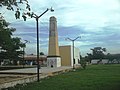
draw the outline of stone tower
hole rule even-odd
[[[49,30],[49,46],[48,51],[47,64],[48,67],[60,67],[61,65],[61,60],[59,52],[58,39],[57,23],[56,19],[53,15],[51,18],[50,16]]]

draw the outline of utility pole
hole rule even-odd
[[[76,39],[66,38],[66,40],[68,40],[72,41],[73,51],[73,69],[75,69],[74,64],[75,64],[74,51],[74,40],[75,42],[78,38],[82,38],[80,36],[78,37],[74,38]]]
[[[39,26],[38,28],[39,22],[38,21],[40,17],[44,15],[46,12],[50,10],[52,13],[54,10],[52,8],[50,9],[47,8],[43,13],[39,15],[39,16],[33,13],[33,14],[32,18],[33,16],[36,20],[36,25],[37,29],[36,27],[37,33],[37,80],[39,83],[39,69],[41,68],[39,62],[39,48],[40,50],[39,45]]]

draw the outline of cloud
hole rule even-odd
[[[86,52],[90,52],[90,48],[92,48],[96,46],[100,46],[105,47],[109,49],[109,53],[110,51],[115,53],[116,50],[117,54],[120,49],[119,44],[120,46],[120,39],[119,41],[120,35],[120,1],[118,0],[76,0],[78,1],[72,0],[63,0],[65,1],[57,0],[29,0],[30,4],[33,11],[38,15],[42,14],[47,8],[53,7],[55,11],[53,13],[49,11],[50,12],[45,13],[39,20],[40,42],[41,50],[45,51],[47,53],[48,42],[49,32],[49,18],[54,15],[57,19],[59,43],[59,45],[71,45],[71,41],[65,41],[65,37],[66,39],[68,37],[73,39],[77,37],[77,36],[81,36],[81,40],[75,41],[75,46],[80,48],[80,49],[84,55]],[[36,23],[35,19],[28,18],[26,22],[24,22],[22,18],[20,20],[16,20],[14,16],[14,12],[8,12],[10,11],[4,13],[4,15],[6,19],[10,22],[12,26],[16,28],[16,32],[14,34],[15,36],[19,36],[23,39],[27,39],[31,41],[32,43],[27,45],[28,50],[27,48],[28,53],[32,51],[33,47],[35,50],[36,46]],[[3,13],[5,9],[0,9]],[[33,52],[35,53],[34,49]]]

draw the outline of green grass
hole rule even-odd
[[[87,66],[86,70],[80,69],[78,69],[74,72],[66,72],[66,73],[51,77],[46,78],[41,80],[40,82],[36,82],[30,83],[26,85],[22,86],[24,85],[17,85],[17,86],[13,88],[9,88],[9,90],[120,90],[120,64],[116,64],[114,65],[93,65]]]

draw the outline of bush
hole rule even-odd
[[[86,62],[83,58],[80,62],[81,65],[83,69],[86,69]]]

